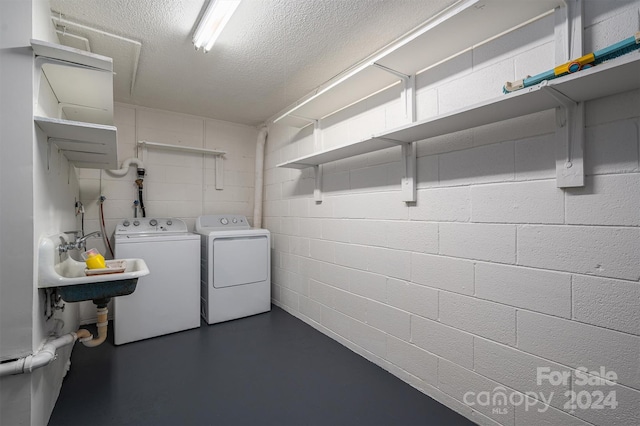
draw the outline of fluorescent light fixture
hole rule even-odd
[[[201,46],[205,53],[210,50],[235,11],[241,0],[210,0],[206,10],[202,17],[194,34],[193,43],[197,51]]]

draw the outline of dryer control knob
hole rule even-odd
[[[167,220],[166,224],[169,226],[172,225],[172,221],[171,220]]]
[[[140,222],[137,220],[136,219],[133,223],[134,226],[139,226]]]
[[[152,226],[156,226],[157,224],[157,220],[155,219],[151,219],[149,223]]]
[[[221,217],[220,222],[223,225],[227,225],[228,223],[228,219],[226,218],[222,218]]]
[[[126,219],[123,223],[123,226],[128,227],[130,224],[131,223],[127,220]]]
[[[232,221],[234,224],[237,223],[237,219],[235,217]]]

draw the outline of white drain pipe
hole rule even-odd
[[[107,172],[113,175],[121,177],[126,175],[129,171],[129,167],[133,164],[137,165],[137,169],[145,169],[143,162],[140,159],[131,157],[123,161],[121,168],[116,170],[107,170]]]
[[[106,340],[107,334],[107,307],[102,308],[98,308],[98,336],[97,340],[87,329],[82,329],[64,335],[49,341],[38,351],[33,354],[13,361],[0,364],[0,377],[26,373],[30,373],[34,370],[45,366],[51,363],[56,357],[56,351],[60,348],[74,343],[79,339],[86,347],[94,347],[101,344]]]
[[[0,377],[17,374],[30,373],[34,370],[45,366],[52,362],[56,356],[56,350],[62,347],[73,343],[78,339],[78,335],[74,331],[47,342],[40,350],[33,354],[13,361],[0,364]]]
[[[259,132],[257,139],[256,148],[255,175],[254,211],[253,218],[253,226],[256,228],[261,228],[262,224],[262,209],[263,187],[264,161],[264,152],[267,135],[267,127],[262,127]]]

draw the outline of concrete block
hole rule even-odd
[[[640,250],[640,228],[627,228],[583,226],[518,226],[518,241],[517,245],[518,257],[518,264],[549,269],[631,280],[638,280],[640,276],[640,265],[637,261]]]
[[[635,172],[639,170],[638,161],[638,126],[635,120],[624,120],[585,128],[585,150],[586,154],[584,168],[587,175]]]
[[[367,307],[367,324],[380,330],[409,342],[410,334],[410,314],[387,305],[372,300],[368,300]]]
[[[356,320],[351,320],[349,324],[350,328],[350,338],[352,342],[377,356],[386,359],[387,357],[387,334],[375,328]]]
[[[381,302],[386,302],[387,283],[386,285],[387,280],[386,276],[353,269],[349,271],[349,291],[355,294]]]
[[[414,220],[439,221],[457,221],[464,222],[469,221],[471,214],[471,200],[469,187],[449,187],[447,188],[439,188],[420,190],[417,191],[417,204],[409,208],[409,219]]]
[[[640,284],[632,282],[575,275],[573,279],[573,319],[578,321],[637,335],[640,335]]]
[[[439,226],[439,248],[441,254],[470,259],[476,259],[506,263],[516,263],[516,228],[512,225],[480,224],[442,223]]]
[[[340,265],[358,269],[365,271],[368,270],[369,264],[369,257],[372,249],[371,247],[351,244],[336,243],[335,247],[336,259],[336,263]]]
[[[516,342],[516,309],[504,305],[446,292],[440,292],[439,309],[440,321],[451,326],[507,345],[514,346]],[[469,315],[472,311],[473,315]]]
[[[296,237],[292,236],[288,238],[290,239],[289,249],[290,253],[300,256],[308,257],[310,254],[310,239],[301,237]]]
[[[321,313],[322,305],[315,301],[309,298],[303,296],[299,296],[299,309],[301,314],[316,322],[321,323]]]
[[[281,233],[292,236],[296,236],[300,235],[300,222],[299,218],[295,217],[283,217],[281,220]]]
[[[323,219],[322,222],[322,238],[326,240],[344,242],[349,242],[349,231],[351,227],[348,221],[341,219]]]
[[[334,307],[334,297],[337,290],[331,286],[317,281],[313,279],[309,279],[309,297],[314,301],[320,304],[324,305],[328,307]]]
[[[350,184],[352,190],[364,190],[369,191],[391,189],[391,185],[389,185],[387,175],[387,165],[384,164],[380,165],[352,170],[350,172]]]
[[[476,263],[475,268],[475,294],[478,298],[490,300],[508,305],[567,318],[571,318],[571,278],[570,274],[557,273],[543,270],[484,263]]]
[[[438,363],[438,388],[453,397],[470,405],[475,410],[504,426],[513,426],[515,419],[515,407],[507,401],[507,405],[494,406],[493,404],[485,404],[481,394],[478,401],[478,395],[482,393],[487,393],[491,396],[493,391],[497,388],[502,390],[508,397],[513,391],[492,380],[443,359],[440,359]]]
[[[546,71],[556,66],[555,57],[555,42],[553,39],[554,30],[551,22],[551,28],[547,34],[546,42],[541,44],[514,57],[515,77],[519,79],[529,75],[536,75]],[[553,17],[549,16],[545,19],[553,21]],[[534,39],[538,42],[543,40]]]
[[[602,380],[598,377],[583,372],[579,373],[574,370],[572,388],[576,395],[576,399],[567,398],[567,404],[564,409],[574,415],[596,425],[619,426],[636,425],[640,424],[640,391],[625,386]],[[606,372],[614,370],[605,368]],[[600,395],[604,396],[603,400]]]
[[[334,262],[335,258],[335,243],[327,241],[314,239],[310,239],[310,256],[315,259],[327,262]]]
[[[386,246],[386,237],[383,231],[384,222],[367,220],[348,220],[348,231],[349,239],[352,243],[373,246]]]
[[[552,128],[549,133],[526,139],[515,141],[515,180],[524,180],[547,179],[556,177],[556,158],[555,149],[556,141],[554,128]],[[548,120],[555,125],[555,110],[549,110],[553,115]]]
[[[339,290],[335,290],[333,302],[336,310],[364,323],[367,319],[366,310],[367,312],[367,299],[357,295],[355,295],[346,291]]]
[[[335,195],[343,193],[349,192],[351,187],[350,178],[350,174],[347,170],[342,172],[334,173],[323,173],[322,185],[322,189],[323,193],[328,194]]]
[[[591,424],[560,410],[542,403],[536,403],[532,399],[528,403],[522,404],[515,407],[515,426],[529,426],[533,425],[540,426],[591,426]],[[526,405],[528,404],[536,404],[534,405]]]
[[[630,118],[635,119],[640,116],[640,90],[635,90],[593,100],[586,103],[585,108],[585,122],[587,126],[595,126],[606,123]]]
[[[509,58],[499,62],[494,62],[490,65],[478,70],[474,70],[470,75],[442,85],[438,89],[439,113],[442,114],[486,100],[494,98],[502,94],[502,87],[505,81],[509,81],[514,79],[513,59]]]
[[[387,359],[394,364],[426,382],[437,387],[438,361],[437,357],[411,344],[387,335]]]
[[[592,371],[604,366],[607,371],[612,370],[617,374],[619,383],[640,389],[640,369],[638,369],[638,359],[640,359],[640,339],[636,336],[598,327],[536,313],[518,310],[517,320],[518,348],[529,353],[575,368],[585,367]]]
[[[349,284],[349,273],[350,269],[335,264],[320,262],[316,271],[318,280],[322,282],[344,290],[348,290]]]
[[[344,197],[335,197],[334,218],[376,219],[385,219],[392,220],[407,219],[408,215],[408,211],[405,203],[401,201],[401,192],[399,190],[391,192],[381,192],[361,194],[355,194]]]
[[[369,271],[392,277],[406,280],[410,280],[411,270],[411,253],[399,250],[393,250],[382,248],[372,248],[369,250],[368,267]]]
[[[387,281],[386,299],[388,304],[397,308],[434,320],[438,320],[438,291],[428,287],[390,278]]]
[[[297,199],[293,199],[289,200],[289,211],[292,216],[301,218],[305,218],[309,216],[309,209],[308,200],[305,198],[299,198]]]
[[[420,284],[455,292],[467,294],[473,294],[474,288],[474,263],[469,261],[439,256],[411,253],[411,281]]]
[[[322,219],[312,218],[305,218],[303,217],[299,219],[300,226],[299,229],[299,235],[303,237],[318,239],[322,237]]]
[[[280,183],[275,183],[277,184],[270,185],[266,185],[264,191],[264,201],[280,200],[283,198],[282,195],[282,184]]]
[[[551,223],[558,224],[564,223],[564,192],[557,187],[556,180],[552,180],[501,184],[479,185],[471,187],[471,198],[472,210],[471,221],[476,222],[511,223]]]
[[[547,379],[547,374],[558,372],[570,377],[572,369],[563,366],[518,350],[480,338],[474,338],[474,371],[484,376],[492,379],[523,393],[536,394],[536,399],[542,403],[548,402],[552,406],[562,409],[565,400],[564,394],[571,389],[570,380],[557,384]],[[545,368],[545,370],[539,372],[538,368]]]
[[[514,165],[514,143],[509,141],[501,143],[477,147],[461,151],[452,152],[440,155],[439,169],[441,186],[513,181],[515,176]]]
[[[411,315],[411,342],[419,347],[450,361],[470,369],[473,367],[473,336],[457,329],[447,326],[438,322]]]
[[[394,249],[436,254],[438,253],[438,225],[434,223],[420,222],[410,222],[388,221],[380,223],[384,230],[384,235],[387,247]]]
[[[350,332],[351,324],[354,320],[347,316],[333,309],[323,306],[322,305],[321,318],[321,324],[332,332],[347,339],[350,339]]]
[[[433,88],[429,88],[425,89],[420,89],[416,90],[416,116],[418,120],[422,120],[428,118],[436,116],[438,113],[438,109],[437,90]]]
[[[572,188],[566,192],[566,223],[571,224],[596,225],[640,226],[640,187],[640,174],[624,174],[616,175],[589,176],[585,178],[585,186],[581,188]]]
[[[280,292],[281,290],[281,300],[283,304],[295,310],[299,310],[298,298],[298,294],[286,288],[281,287]]]
[[[508,141],[519,141],[525,138],[538,137],[547,133],[555,133],[555,112],[551,110],[541,112],[523,116],[488,124],[478,127],[472,129],[473,135],[473,145],[474,147]]]
[[[473,130],[464,130],[461,131],[434,137],[418,141],[417,146],[417,154],[418,158],[425,156],[430,156],[438,154],[462,150],[471,148],[473,145]]]
[[[439,185],[439,158],[435,155],[424,156],[418,157],[416,161],[417,175],[417,188],[420,189],[433,187]]]

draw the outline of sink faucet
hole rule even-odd
[[[73,234],[75,240],[72,242],[64,243],[59,245],[58,248],[59,253],[63,253],[73,249],[81,250],[86,248],[86,240],[90,237],[94,236],[99,237],[103,234],[99,231],[92,232],[82,237],[77,236],[81,231],[68,231],[64,234]]]

